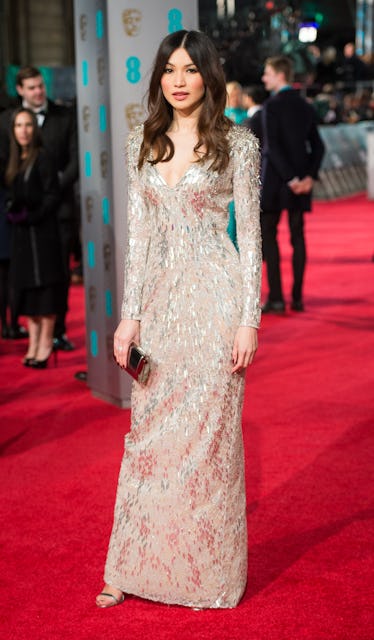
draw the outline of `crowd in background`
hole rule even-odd
[[[361,57],[356,54],[354,44],[348,42],[344,47],[341,55],[334,46],[329,46],[321,51],[315,45],[308,48],[312,63],[312,67],[306,76],[305,88],[306,94],[313,103],[316,109],[321,124],[355,123],[359,121],[374,119],[374,57]]]
[[[332,45],[318,46],[316,44],[304,45],[294,40],[283,47],[282,53],[292,59],[294,68],[294,86],[299,88],[301,93],[315,106],[320,124],[354,123],[363,120],[372,120],[374,116],[374,54],[362,56],[357,55],[354,44],[350,41],[340,47]],[[219,50],[228,82],[236,81],[244,88],[251,86],[260,86],[264,60],[269,54],[261,50],[267,45],[248,34],[244,34],[239,38],[217,38],[216,45]]]
[[[75,188],[78,178],[78,145],[75,113],[73,109],[60,105],[47,98],[45,82],[39,69],[27,65],[19,70],[16,81],[18,100],[0,113],[0,312],[1,336],[8,339],[29,338],[28,346],[22,362],[27,367],[37,369],[46,368],[50,355],[58,350],[70,351],[75,348],[66,335],[66,322],[71,262],[75,239],[79,234],[75,203]],[[27,317],[27,329],[18,321],[19,317]]]

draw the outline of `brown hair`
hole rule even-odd
[[[173,109],[163,96],[160,82],[167,63],[172,53],[179,48],[184,48],[199,71],[203,79],[205,87],[205,94],[198,122],[198,141],[194,149],[196,154],[204,146],[205,154],[200,153],[199,161],[206,159],[212,159],[211,168],[220,172],[225,169],[229,161],[229,151],[227,134],[232,124],[224,114],[226,102],[226,87],[224,74],[216,48],[209,38],[201,32],[181,30],[169,35],[162,41],[157,52],[151,76],[148,94],[148,110],[149,114],[144,124],[144,135],[139,157],[138,168],[139,170],[147,160],[153,164],[169,161],[174,155],[174,144],[166,133],[173,119]],[[152,149],[153,155],[152,160],[148,160]]]
[[[11,123],[9,158],[5,174],[5,181],[8,186],[12,183],[17,174],[21,172],[25,172],[34,162],[39,153],[42,143],[41,137],[35,114],[29,109],[24,107],[20,107],[13,112]],[[26,159],[21,159],[21,148],[16,139],[14,133],[15,123],[17,116],[21,113],[28,113],[31,117],[33,125],[33,134],[28,151]]]
[[[42,76],[40,70],[35,67],[30,66],[26,66],[21,68],[18,72],[16,76],[16,85],[23,86],[23,81],[27,79],[34,78],[41,76]]]
[[[288,83],[292,82],[293,78],[293,64],[291,59],[285,56],[273,56],[275,57],[270,57],[265,60],[265,66],[268,65],[272,67],[276,73],[283,73],[285,77],[285,81]]]

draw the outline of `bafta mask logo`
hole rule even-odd
[[[90,114],[91,116],[90,108],[88,105],[84,105],[82,109],[83,128],[86,133],[88,133],[90,129]]]
[[[104,84],[105,74],[105,62],[103,57],[98,57],[97,60],[96,64],[97,68],[97,77],[99,85],[103,85]]]
[[[140,10],[136,9],[125,9],[122,14],[122,19],[125,32],[128,36],[133,37],[139,35],[141,27],[142,14]]]
[[[88,294],[89,306],[90,312],[94,312],[96,308],[97,292],[97,290],[95,286],[91,285],[88,290]]]
[[[107,178],[108,170],[108,155],[107,151],[102,151],[100,155],[100,164],[101,176],[103,179]]]
[[[144,109],[142,105],[138,103],[131,103],[125,106],[125,116],[129,130],[131,130],[139,124],[143,122],[145,118],[145,113]]]
[[[112,254],[112,252],[111,247],[109,243],[104,243],[103,246],[103,251],[104,271],[109,272],[111,268]]]
[[[79,18],[79,22],[80,36],[82,41],[85,41],[87,36],[87,26],[88,22],[86,14],[81,14]]]
[[[93,217],[94,203],[92,196],[87,195],[85,199],[85,203],[86,219],[88,223],[91,223]]]

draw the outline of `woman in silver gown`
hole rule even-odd
[[[215,47],[203,33],[180,31],[165,37],[158,50],[150,83],[147,121],[128,135],[127,154],[129,179],[128,196],[128,239],[122,319],[114,335],[114,355],[120,366],[126,365],[129,343],[138,342],[151,358],[151,373],[146,386],[134,383],[132,395],[132,426],[125,440],[125,452],[120,471],[113,526],[104,575],[105,585],[95,602],[102,608],[121,603],[127,593],[153,600],[199,608],[224,608],[237,606],[244,592],[247,575],[247,546],[243,449],[241,423],[245,370],[255,356],[260,315],[261,246],[259,216],[258,148],[256,138],[248,131],[232,124],[225,116],[225,80]],[[227,234],[228,202],[235,200],[239,254]]]

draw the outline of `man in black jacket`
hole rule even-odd
[[[293,283],[291,308],[296,311],[303,311],[304,307],[302,293],[306,256],[304,233],[304,211],[311,211],[311,194],[314,181],[318,178],[318,172],[324,153],[324,146],[318,132],[315,110],[289,85],[292,79],[292,61],[284,56],[278,56],[267,59],[262,79],[267,91],[271,92],[270,98],[265,102],[262,112],[263,136],[261,181],[262,179],[261,220],[264,258],[266,262],[269,291],[268,299],[263,308],[263,313],[272,312],[278,313],[286,310],[281,282],[279,249],[277,239],[277,228],[282,210],[287,209],[293,255],[292,261],[293,273]]]
[[[36,115],[41,132],[43,144],[55,163],[59,178],[61,194],[57,213],[65,268],[66,280],[65,284],[66,312],[68,304],[68,291],[70,279],[70,267],[69,263],[75,224],[74,184],[78,177],[78,148],[76,119],[74,110],[66,106],[59,105],[47,98],[44,81],[39,70],[29,65],[20,69],[16,78],[16,88],[22,102],[23,106],[30,108]],[[64,350],[73,350],[73,345],[66,337],[65,313],[57,317],[55,329],[55,347]],[[11,115],[11,109],[0,115],[0,145],[2,150],[8,146]]]

